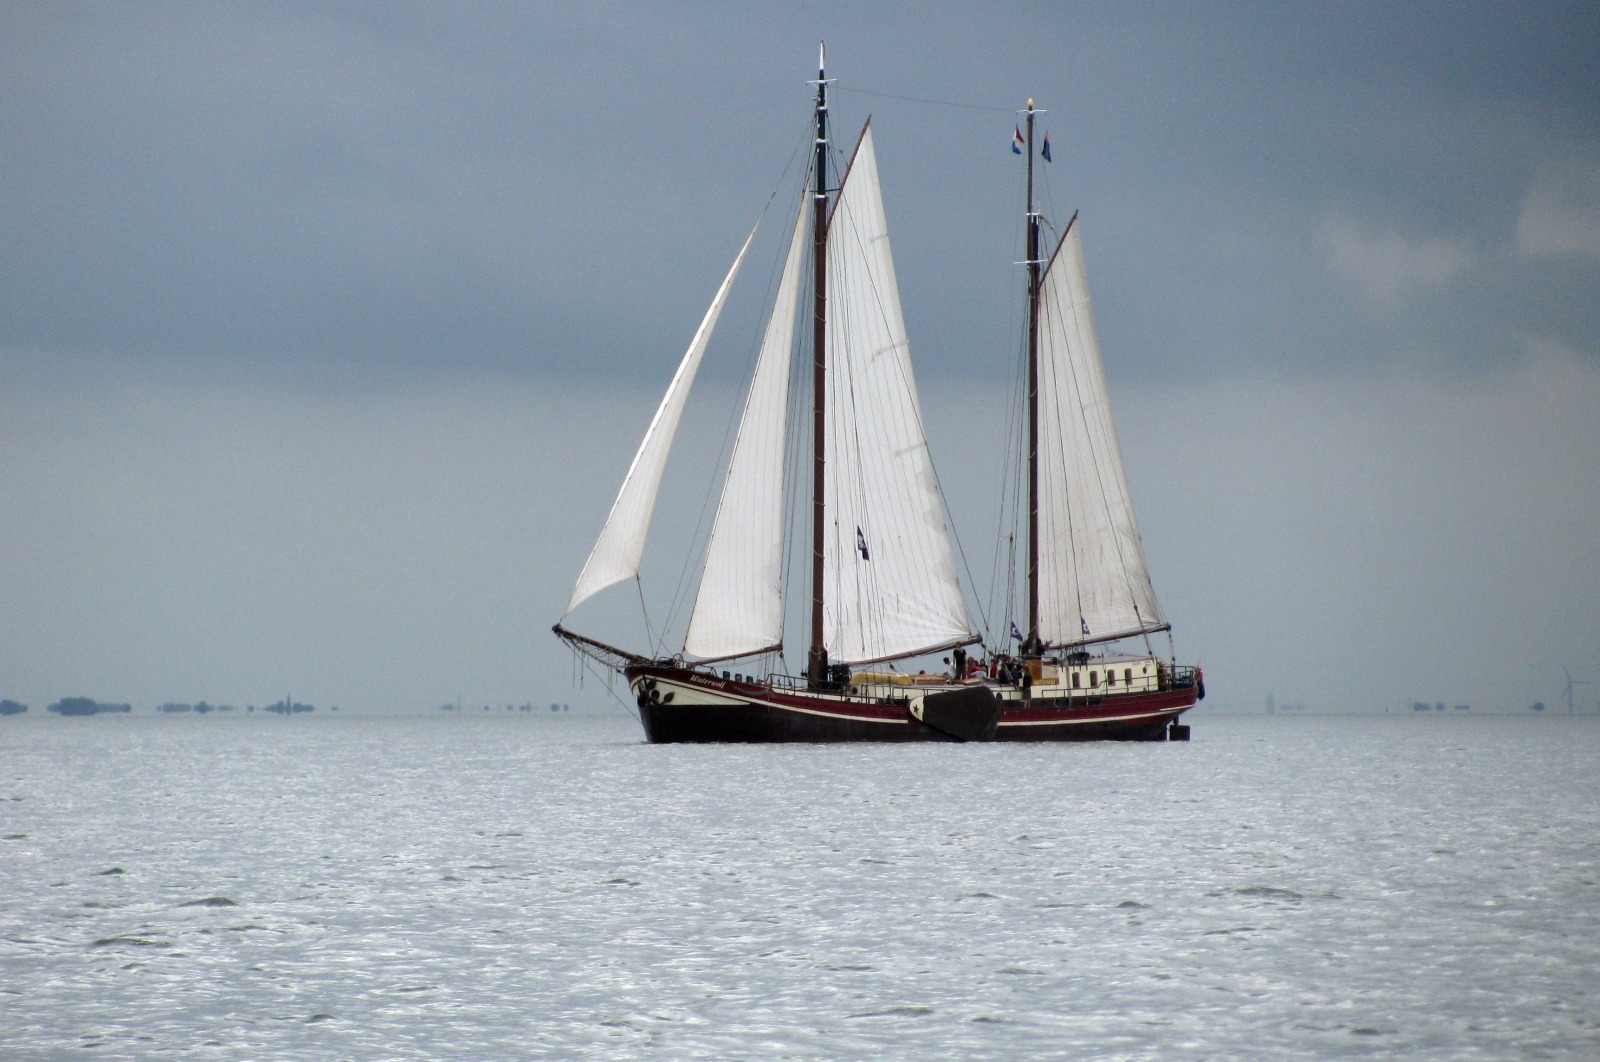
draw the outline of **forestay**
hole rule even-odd
[[[1040,281],[1039,324],[1040,637],[1048,644],[1068,644],[1138,633],[1164,626],[1147,569],[1113,421],[1091,307],[1078,227],[1074,218]]]
[[[783,482],[786,453],[788,382],[794,347],[795,320],[808,238],[810,200],[804,195],[726,476],[724,488],[707,549],[703,576],[685,641],[686,653],[704,659],[721,659],[760,652],[781,644],[783,632],[782,562],[783,558]]]

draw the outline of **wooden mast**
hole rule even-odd
[[[1039,239],[1039,217],[1034,208],[1033,185],[1033,168],[1034,100],[1028,99],[1026,115],[1027,190],[1027,215],[1028,324],[1027,329],[1028,357],[1027,395],[1028,513],[1027,587],[1028,593],[1028,630],[1019,652],[1026,658],[1043,654],[1039,626],[1039,484],[1038,453],[1039,427],[1039,343],[1038,339],[1040,268]]]
[[[813,331],[813,438],[811,628],[807,668],[808,683],[814,687],[827,680],[828,658],[824,637],[825,451],[826,317],[828,194],[826,175],[828,138],[824,43],[820,46],[815,118],[815,145],[813,203],[814,312]]]

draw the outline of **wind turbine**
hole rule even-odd
[[[1586,681],[1580,680],[1574,680],[1571,676],[1569,671],[1564,666],[1563,670],[1567,680],[1564,691],[1564,695],[1568,708],[1569,715],[1574,714],[1574,687],[1580,685],[1585,685],[1590,684]]]

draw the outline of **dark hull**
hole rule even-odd
[[[917,719],[910,710],[913,699],[936,690],[902,686],[880,697],[849,696],[717,678],[705,673],[670,666],[642,665],[627,668],[625,672],[636,698],[648,740],[657,743],[696,742],[850,742],[953,741],[958,739]],[[1198,690],[1194,687],[1096,697],[1039,695],[1027,700],[1013,687],[990,686],[999,703],[992,740],[1034,742],[1113,740],[1158,741],[1167,739],[1169,725],[1198,701]]]

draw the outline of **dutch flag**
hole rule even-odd
[[[1022,154],[1025,142],[1019,126],[1014,126],[1014,137],[1012,143],[1012,152],[1018,154]]]

